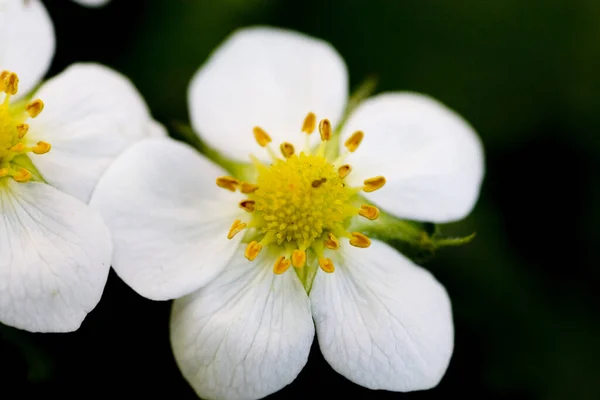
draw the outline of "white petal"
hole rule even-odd
[[[25,95],[37,85],[46,73],[52,60],[55,49],[55,35],[51,19],[43,5],[39,0],[21,1],[0,1],[0,70],[7,70],[17,73],[19,77],[19,96]]]
[[[62,193],[48,185],[40,183],[18,183],[6,177],[0,184],[0,275],[0,322],[25,330],[45,332],[66,332],[76,330],[87,315],[99,302],[109,271],[112,248],[109,232],[99,217],[93,210],[76,199]]]
[[[73,0],[77,3],[88,7],[92,7],[94,8],[103,6],[107,4],[110,0]]]
[[[191,295],[174,302],[171,323],[171,343],[177,363],[184,376],[200,397],[210,399],[258,399],[277,391],[293,381],[306,363],[314,334],[314,330],[308,297],[292,268],[280,276],[273,273],[274,256],[262,253],[253,263],[245,259],[242,245],[240,249],[222,274],[206,287]]]
[[[155,129],[150,123],[151,119],[145,102],[131,82],[118,72],[97,64],[75,64],[56,77],[48,81],[37,91],[36,96],[44,101],[45,105],[43,112],[36,118],[28,121],[30,128],[27,138],[34,142],[41,140],[51,143],[52,149],[49,153],[39,156],[33,155],[32,160],[48,183],[67,193],[87,202],[97,181],[108,166],[120,153],[133,143],[151,134]]]
[[[364,179],[379,175],[384,175],[388,182],[382,189],[364,195],[369,199],[389,212],[403,218],[434,222],[446,222],[460,219],[468,215],[477,200],[484,171],[483,150],[479,138],[470,125],[457,114],[431,98],[418,94],[397,92],[380,95],[365,101],[350,118],[344,130],[343,141],[356,130],[364,130],[365,136],[359,149],[346,160],[353,166],[352,182],[361,185]]]
[[[254,152],[260,158],[268,159],[265,152],[259,150],[253,136],[253,127],[260,126],[270,134],[277,148],[281,142],[290,142],[299,149],[303,148],[305,137],[300,133],[305,116],[310,112],[314,112],[318,118],[328,118],[334,125],[340,121],[348,97],[348,80],[346,68],[343,60],[331,45],[323,41],[292,31],[263,27],[241,29],[231,35],[212,55],[203,67],[196,73],[189,87],[189,111],[193,127],[208,143],[224,154],[238,160],[247,161],[249,153]],[[312,138],[317,139],[319,135],[315,134]]]
[[[226,238],[232,223],[237,219],[246,217],[238,206],[242,196],[217,187],[215,183],[216,177],[228,174],[200,155],[190,147],[166,138],[143,141],[133,146],[114,162],[100,181],[90,203],[94,208],[98,209],[112,232],[115,246],[113,268],[124,281],[141,295],[154,300],[163,300],[177,298],[192,292],[205,284],[222,270],[234,252],[243,232],[230,241]]]
[[[450,303],[445,289],[425,270],[417,266],[383,242],[374,241],[369,249],[346,248],[335,261],[336,269],[331,275],[318,271],[310,295],[320,348],[325,358],[335,370],[353,382],[371,389],[382,389],[396,391],[408,391],[426,389],[436,386],[446,371],[453,349],[453,326]]]

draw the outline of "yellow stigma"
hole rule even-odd
[[[47,154],[51,149],[51,145],[43,141],[32,142],[27,136],[31,126],[24,122],[30,118],[36,118],[43,110],[44,104],[39,98],[27,104],[11,104],[11,97],[18,93],[19,79],[15,72],[3,71],[0,74],[0,96],[5,96],[0,103],[0,179],[11,177],[17,182],[27,182],[33,179],[42,179],[30,160],[28,153],[39,155]]]
[[[256,169],[255,182],[245,182],[230,176],[217,177],[216,182],[218,186],[234,192],[238,190],[248,197],[237,204],[247,213],[240,214],[240,218],[233,223],[226,237],[230,239],[244,230],[242,241],[246,246],[244,254],[249,261],[254,261],[262,250],[266,252],[265,258],[272,257],[274,274],[284,274],[292,266],[306,287],[318,268],[327,273],[333,273],[335,268],[330,254],[343,246],[370,247],[370,239],[361,233],[348,231],[353,218],[363,217],[372,221],[379,216],[379,210],[372,205],[364,204],[359,195],[360,191],[371,191],[381,188],[385,183],[385,178],[380,176],[366,180],[363,187],[351,187],[345,180],[352,170],[349,164],[339,165],[334,151],[326,151],[328,146],[337,145],[338,141],[333,140],[335,131],[328,119],[321,119],[318,126],[316,114],[309,112],[303,122],[301,131],[306,134],[306,146],[299,153],[289,141],[280,144],[281,156],[276,154],[270,144],[272,139],[261,127],[255,126],[252,130],[256,142],[268,152],[272,160],[267,164],[261,163],[257,157],[251,156]],[[344,145],[353,153],[365,136],[362,131],[358,131]],[[321,143],[314,149],[309,146],[308,136],[318,127]]]
[[[344,185],[334,166],[323,157],[302,153],[283,159],[276,160],[270,167],[260,171],[257,182],[259,189],[250,196],[255,202],[255,224],[262,234],[272,236],[277,244],[291,243],[300,248],[310,248],[314,242],[329,232],[344,231],[344,222],[350,216],[346,206],[354,193]]]

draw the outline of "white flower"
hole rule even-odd
[[[109,232],[99,215],[86,204],[98,179],[113,159],[132,143],[148,135],[160,132],[160,128],[151,118],[144,102],[131,83],[121,75],[105,67],[92,64],[76,64],[42,85],[36,92],[20,99],[23,89],[35,88],[53,56],[54,40],[51,26],[44,10],[36,0],[23,5],[0,8],[0,20],[9,22],[9,26],[3,25],[0,58],[0,255],[0,323],[31,331],[62,332],[75,330],[100,299],[108,274],[112,252],[112,245]],[[25,83],[17,74],[6,69],[24,71]]]
[[[239,399],[264,397],[291,383],[304,366],[316,330],[324,357],[338,373],[367,388],[406,391],[430,388],[437,384],[447,368],[453,349],[453,327],[450,302],[444,288],[427,272],[384,243],[352,231],[357,218],[376,219],[380,208],[403,218],[439,222],[455,220],[467,216],[476,201],[483,174],[483,154],[477,135],[462,118],[436,101],[421,95],[397,92],[379,95],[363,102],[342,127],[340,143],[334,129],[342,119],[348,97],[347,74],[343,60],[329,44],[294,32],[268,28],[240,29],[221,45],[194,77],[189,92],[191,121],[206,143],[228,158],[241,162],[260,145],[266,149],[252,157],[255,173],[233,176],[185,145],[164,139],[144,141],[132,147],[111,166],[98,185],[91,204],[100,210],[113,234],[115,246],[113,268],[139,294],[155,300],[175,299],[171,324],[172,347],[182,373],[201,398]],[[238,164],[224,163],[233,172],[247,172]],[[280,144],[280,157],[270,144]]]
[[[84,6],[95,8],[101,7],[107,4],[110,0],[72,0],[75,2]]]

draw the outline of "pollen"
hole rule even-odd
[[[244,256],[252,262],[264,250],[268,256],[273,256],[273,274],[283,274],[292,266],[306,287],[310,286],[305,282],[313,278],[318,268],[327,273],[333,273],[335,269],[331,254],[344,246],[367,248],[371,243],[370,239],[362,233],[348,231],[353,219],[361,217],[371,220],[377,219],[381,212],[374,206],[362,203],[359,192],[377,190],[385,185],[385,178],[380,176],[366,180],[363,187],[351,187],[345,180],[352,170],[350,164],[338,165],[336,151],[329,151],[327,146],[337,146],[336,134],[329,119],[321,119],[317,126],[317,116],[309,111],[303,122],[300,132],[309,135],[317,128],[322,142],[312,149],[307,136],[305,148],[298,152],[290,142],[282,142],[279,147],[281,155],[276,154],[270,144],[273,140],[261,127],[255,126],[252,130],[256,142],[267,151],[271,159],[268,163],[261,163],[258,157],[250,155],[256,170],[252,182],[238,180],[230,175],[216,178],[217,185],[233,192],[240,190],[247,198],[239,202],[238,206],[248,213],[235,220],[227,234],[229,240],[246,229],[242,242],[246,243]],[[356,151],[365,136],[362,131],[357,131],[344,143],[350,152]]]
[[[18,93],[19,79],[16,73],[3,70],[0,74],[0,96],[5,96],[0,103],[0,179],[11,177],[17,182],[28,182],[32,180],[41,180],[40,175],[29,158],[31,153],[35,155],[42,155],[50,152],[52,147],[49,143],[42,141],[32,142],[28,137],[30,126],[25,121],[40,115],[44,108],[44,104],[41,100],[37,99],[27,104],[20,102],[12,103],[10,98]],[[21,167],[27,164],[27,168]]]

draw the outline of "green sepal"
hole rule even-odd
[[[32,175],[32,180],[38,182],[47,183],[34,165],[30,158],[25,154],[20,154],[11,160],[11,164],[15,167],[19,168],[23,168],[29,171]]]
[[[256,173],[254,164],[235,161],[223,155],[203,141],[200,137],[191,127],[184,123],[176,121],[172,123],[174,133],[173,138],[180,140],[195,148],[209,159],[228,171],[233,176],[238,179],[246,181],[253,181]]]
[[[442,235],[440,225],[431,223],[400,219],[381,210],[378,220],[373,221],[357,218],[352,224],[350,228],[353,231],[358,231],[371,238],[376,239],[390,243],[404,254],[417,262],[422,262],[432,258],[437,250],[446,247],[466,245],[475,237],[475,233],[462,237],[449,237]]]

